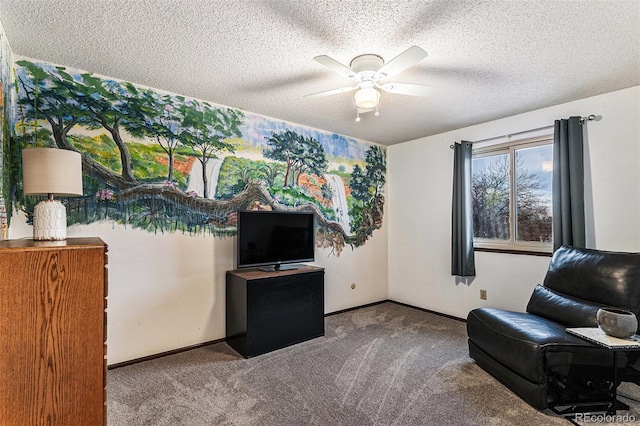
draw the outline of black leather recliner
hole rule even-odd
[[[557,384],[563,380],[582,380],[590,384],[609,380],[612,375],[612,352],[589,343],[566,332],[566,327],[597,327],[596,314],[600,307],[621,307],[632,311],[638,316],[640,312],[640,253],[611,252],[562,246],[553,254],[543,285],[536,286],[524,313],[491,308],[478,308],[471,311],[467,319],[469,353],[479,366],[494,376],[536,409],[544,409],[555,403],[559,397]],[[628,361],[625,353],[618,353],[617,366],[624,369]]]

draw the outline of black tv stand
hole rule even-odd
[[[324,269],[307,265],[297,264],[285,266],[279,270],[265,271],[258,269],[245,269],[228,271],[226,275],[226,343],[246,358],[265,353],[324,335]]]

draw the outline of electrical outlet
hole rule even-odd
[[[481,289],[480,292],[480,299],[483,300],[487,300],[487,291],[483,289]]]
[[[354,283],[351,284],[351,289],[355,289],[356,288],[356,284]]]

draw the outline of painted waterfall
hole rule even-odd
[[[331,187],[332,192],[331,197],[332,207],[336,216],[336,220],[342,227],[346,234],[350,234],[351,232],[346,193],[343,180],[340,176],[333,174],[328,174],[324,176]]]
[[[380,146],[183,96],[164,92],[78,70],[42,62],[16,61],[17,102],[14,117],[16,151],[32,146],[47,146],[78,151],[83,153],[84,197],[66,199],[69,223],[89,223],[97,221],[114,221],[158,233],[183,232],[195,235],[207,232],[217,236],[233,235],[235,231],[235,212],[244,209],[299,210],[313,212],[316,216],[318,245],[331,248],[338,255],[345,245],[359,247],[382,226],[386,164],[386,151]],[[18,184],[12,202],[29,216],[36,200],[21,193]],[[19,179],[19,167],[16,163],[14,178]]]
[[[202,163],[199,161],[194,161],[191,168],[188,181],[187,192],[198,196],[205,197],[205,184],[203,176],[203,172]],[[222,160],[215,158],[217,159],[211,159],[207,162],[205,172],[207,179],[207,194],[206,198],[211,198],[215,197],[220,171],[222,164]]]

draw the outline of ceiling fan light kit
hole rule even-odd
[[[380,97],[379,91],[374,87],[368,88],[362,88],[355,92],[354,97],[355,103],[358,108],[363,109],[370,109],[374,108],[378,105]]]
[[[385,79],[401,72],[425,58],[428,54],[418,46],[412,46],[397,56],[386,64],[381,56],[374,54],[367,54],[356,56],[350,63],[350,68],[324,54],[313,58],[319,63],[339,73],[356,82],[356,86],[330,90],[304,96],[310,98],[326,96],[353,91],[355,90],[354,99],[357,109],[356,121],[360,121],[360,113],[365,113],[375,108],[375,117],[379,116],[378,106],[381,95],[380,91],[397,94],[416,96],[427,96],[432,87],[423,85],[402,83],[391,83],[379,84],[379,80]]]

